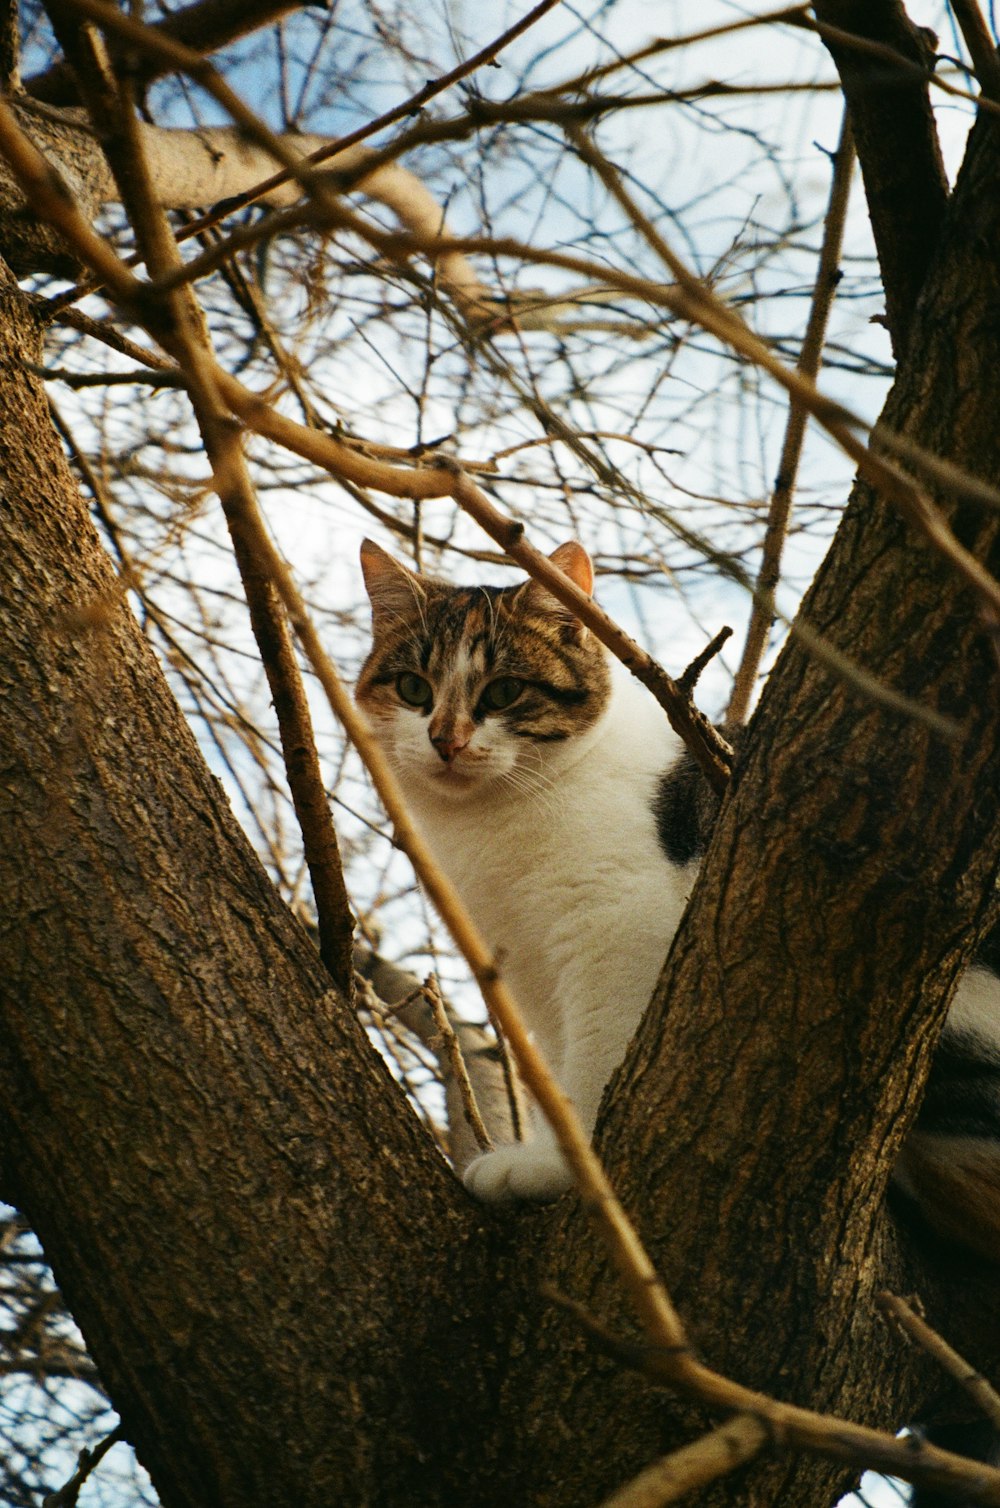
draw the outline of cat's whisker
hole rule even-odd
[[[555,783],[540,772],[532,772],[515,767],[498,773],[494,778],[494,784],[508,789],[527,798],[549,812],[561,802],[561,796]]]

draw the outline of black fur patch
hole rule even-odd
[[[971,1136],[995,1142],[1000,1126],[1000,1060],[991,1045],[975,1034],[945,1025],[934,1059],[925,1096],[915,1124],[920,1130],[940,1134]]]
[[[682,866],[701,856],[707,848],[722,799],[714,791],[689,750],[685,748],[679,757],[660,777],[652,805],[660,846],[671,863]],[[719,731],[734,747],[738,747],[743,728],[734,729],[719,725]]]
[[[1000,921],[998,921],[988,933],[981,943],[973,961],[990,969],[1000,976]]]

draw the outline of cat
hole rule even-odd
[[[532,579],[507,587],[456,587],[412,571],[367,540],[360,559],[372,609],[373,644],[355,692],[395,770],[415,818],[500,962],[502,972],[564,1091],[592,1131],[605,1085],[624,1054],[657,980],[710,835],[715,804],[696,765],[653,698],[554,597]],[[896,1173],[897,1186],[932,1227],[998,1262],[1000,1253],[1000,927],[956,989],[926,1098]],[[467,1188],[485,1201],[554,1198],[571,1184],[568,1168],[548,1128],[540,1122],[532,1140],[484,1153],[464,1173]],[[549,557],[587,596],[593,592],[593,567],[583,546],[570,540]]]
[[[355,694],[391,760],[417,823],[501,963],[502,972],[560,1084],[573,1101],[588,1131],[592,1129],[605,1084],[622,1057],[650,995],[687,900],[697,866],[665,852],[653,813],[663,776],[685,753],[659,705],[555,599],[531,579],[514,587],[459,589],[410,571],[368,541],[360,557],[373,613],[374,646],[361,672]],[[486,1153],[466,1169],[465,1184],[482,1199],[552,1198],[570,1185],[566,1164],[545,1124],[538,1123],[534,1139]],[[592,563],[581,545],[570,541],[550,557],[589,596],[593,587]]]

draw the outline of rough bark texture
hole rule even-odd
[[[928,33],[912,24],[899,0],[816,0],[815,15],[820,22],[859,39],[859,48],[829,33],[824,36],[841,78],[862,172],[886,299],[886,320],[897,359],[905,346],[916,304],[938,243],[948,196],[948,188],[926,81],[933,64],[933,43]],[[867,42],[882,52],[864,50]],[[892,61],[893,56],[903,60],[902,67]]]
[[[860,484],[802,612],[835,645],[889,685],[960,723],[960,741],[945,743],[920,722],[889,715],[834,678],[792,642],[770,680],[661,989],[618,1082],[599,1142],[710,1361],[744,1381],[891,1428],[917,1416],[940,1385],[873,1316],[872,1294],[884,1285],[920,1286],[940,1323],[993,1375],[1000,1360],[995,1313],[996,1274],[971,1259],[948,1259],[910,1239],[901,1254],[878,1213],[953,980],[990,918],[1000,859],[1000,725],[997,658],[968,591],[867,487]],[[1000,363],[997,250],[1000,245],[1000,139],[989,119],[976,127],[940,254],[917,313],[911,345],[881,421],[987,479],[1000,475],[1000,439],[993,400]],[[669,1436],[676,1410],[651,1393],[612,1380],[601,1363],[559,1395],[564,1435],[548,1437],[535,1462],[537,1502],[583,1502],[586,1483],[602,1476],[616,1437],[619,1469]],[[750,1505],[823,1502],[841,1473],[785,1460],[743,1471],[698,1502]],[[540,1268],[600,1314],[622,1314],[613,1286],[571,1234],[567,1219],[539,1254]],[[540,1323],[517,1382],[541,1399],[563,1371],[564,1318]],[[1000,572],[997,513],[941,497],[963,541]],[[619,1389],[624,1407],[616,1416],[608,1403]]]
[[[0,570],[0,1164],[3,1192],[29,1215],[165,1505],[443,1502],[466,1470],[464,1441],[485,1436],[489,1339],[478,1311],[471,1336],[466,1296],[484,1259],[477,1213],[454,1184],[241,835],[219,784],[209,773],[132,618],[66,470],[40,389],[21,364],[38,356],[22,299],[9,278],[2,287]]]

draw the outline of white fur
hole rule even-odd
[[[650,694],[615,662],[610,703],[592,730],[563,742],[535,743],[506,734],[498,718],[480,723],[467,749],[447,766],[429,743],[426,719],[401,707],[392,717],[379,718],[380,728],[415,815],[443,869],[453,881],[498,960],[500,968],[554,1072],[590,1131],[595,1121],[603,1089],[622,1058],[652,991],[684,908],[697,864],[681,869],[667,861],[658,843],[652,808],[658,778],[683,748]],[[552,1198],[571,1182],[565,1163],[546,1128],[540,1125],[535,1140],[484,1154],[466,1170],[466,1185],[483,1199]]]
[[[973,965],[960,979],[952,999],[947,1018],[947,1027],[974,1034],[995,1051],[1000,1051],[1000,993],[997,976],[989,969]]]

